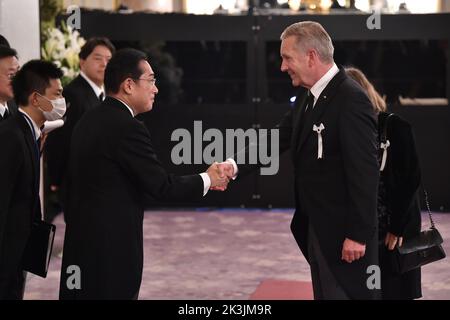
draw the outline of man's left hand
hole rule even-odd
[[[363,257],[365,254],[366,245],[352,240],[347,238],[346,238],[343,244],[342,252],[342,256],[341,259],[346,261],[346,262],[350,263]]]

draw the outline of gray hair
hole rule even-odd
[[[321,61],[325,63],[333,63],[333,58],[334,48],[330,36],[322,26],[321,24],[313,21],[302,21],[291,25],[286,28],[281,35],[279,39],[283,40],[291,36],[295,36],[297,41],[297,47],[301,50],[305,52],[309,49],[315,49],[317,52]]]

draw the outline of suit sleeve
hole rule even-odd
[[[14,134],[6,137],[3,135],[1,139],[2,151],[0,154],[0,166],[1,170],[0,187],[0,260],[2,256],[1,250],[3,246],[3,239],[5,232],[5,227],[8,222],[7,220],[8,216],[8,212],[13,194],[15,183],[21,167],[23,163],[24,155],[21,149],[21,144]]]
[[[157,158],[151,143],[149,134],[144,125],[139,123],[128,130],[121,139],[117,147],[117,157],[119,164],[123,169],[148,196],[159,201],[194,201],[202,199],[203,195],[203,180],[199,174],[182,176],[177,176],[167,173]]]
[[[70,143],[74,127],[83,114],[84,113],[82,97],[69,92],[65,93],[65,95],[68,105],[67,111],[65,117],[65,121],[64,126],[50,133],[46,143],[46,157],[49,182],[52,185],[60,186],[67,171],[67,165],[69,157]]]
[[[392,164],[395,184],[392,190],[392,210],[389,229],[390,232],[398,236],[402,236],[406,226],[411,217],[412,211],[408,209],[416,198],[417,191],[420,186],[421,177],[418,158],[411,126],[407,122],[403,121],[399,118],[393,118],[391,134],[389,138],[391,144],[390,161]]]
[[[267,147],[268,153],[273,154],[271,143],[272,139],[272,131],[273,129],[278,130],[278,147],[279,145],[278,156],[279,156],[290,148],[292,132],[293,130],[292,120],[293,116],[293,109],[291,108],[284,116],[280,122],[274,128],[268,131],[267,139],[265,141],[269,144]],[[257,164],[239,163],[236,161],[240,158],[244,159],[248,162],[250,152],[254,152],[259,155],[258,150],[261,146],[261,140],[257,145],[246,145],[245,149],[238,151],[233,157],[237,164],[238,170],[238,179],[247,175],[251,172],[260,168],[264,166],[258,162]]]
[[[348,200],[349,205],[346,220],[346,237],[353,240],[361,243],[365,243],[374,236],[377,226],[377,198],[379,175],[379,171],[377,159],[377,124],[374,112],[369,100],[362,92],[356,91],[349,95],[345,104],[341,106],[339,125],[339,130],[345,177]]]

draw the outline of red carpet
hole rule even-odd
[[[306,281],[297,281],[281,280],[269,279],[261,282],[255,291],[250,297],[250,300],[313,300],[312,282]]]

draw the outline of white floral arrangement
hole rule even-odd
[[[86,40],[80,36],[79,32],[71,27],[64,24],[61,24],[61,29],[55,28],[50,28],[44,31],[43,34],[44,42],[43,40],[41,51],[42,59],[52,62],[63,71],[63,76],[62,81],[63,87],[71,81],[79,74],[79,53]]]

